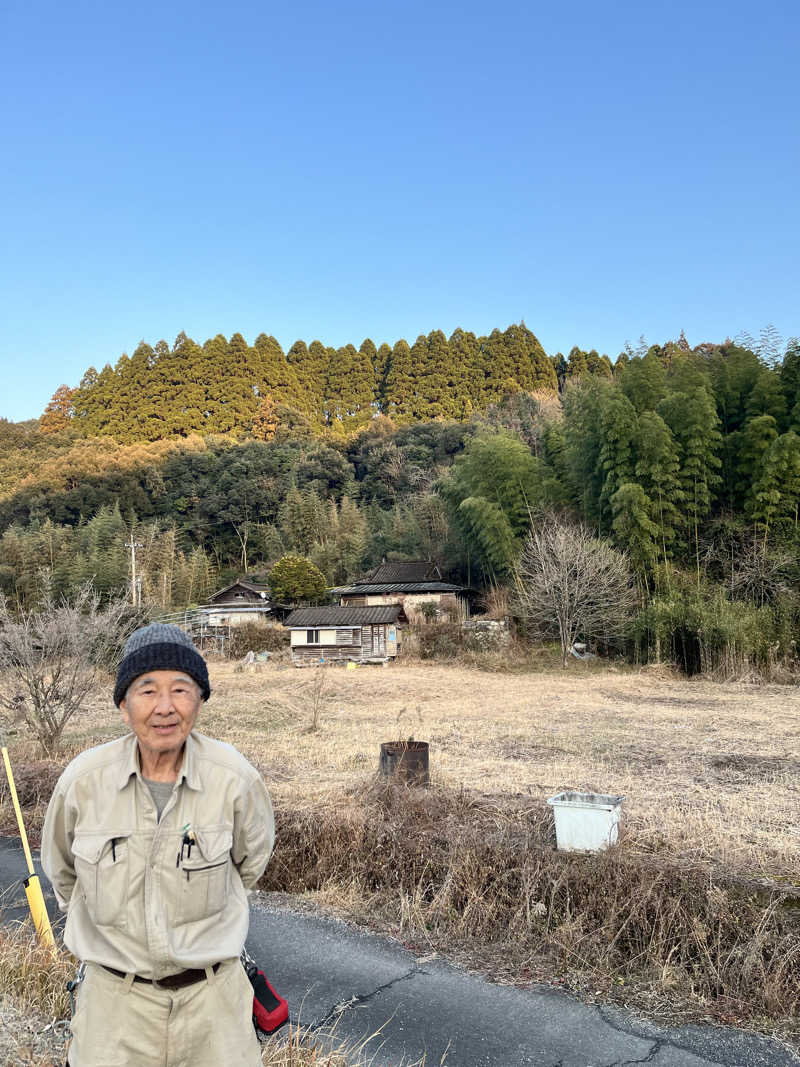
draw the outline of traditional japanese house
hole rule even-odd
[[[332,589],[331,594],[339,597],[341,606],[373,606],[393,604],[401,605],[409,618],[421,613],[423,604],[433,604],[437,617],[454,619],[468,617],[469,611],[464,587],[443,581],[439,566],[429,561],[393,561],[382,563],[351,585]]]
[[[237,581],[211,595],[199,609],[205,617],[205,624],[210,627],[240,625],[247,622],[274,621],[281,617],[281,613],[275,611],[276,606],[269,601],[269,586],[239,579]]]
[[[327,606],[298,608],[289,615],[284,624],[291,632],[291,651],[293,663],[299,666],[331,661],[378,662],[394,658],[398,651],[398,621],[404,618],[401,605],[371,606]]]

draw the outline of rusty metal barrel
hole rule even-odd
[[[386,778],[396,778],[412,786],[429,786],[429,743],[411,740],[381,743],[379,773]]]

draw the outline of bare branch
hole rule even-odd
[[[634,583],[627,557],[608,543],[593,536],[585,526],[571,523],[551,512],[532,517],[532,524],[523,546],[515,577],[515,607],[520,616],[535,624],[543,634],[559,637],[564,667],[570,650],[578,638],[586,641],[609,640],[619,637],[631,616],[636,603]]]
[[[123,597],[103,603],[90,584],[85,584],[71,600],[54,600],[50,590],[46,587],[41,607],[37,610],[13,612],[7,599],[0,593],[0,709],[17,721],[22,721],[37,738],[45,753],[52,754],[58,749],[65,726],[75,713],[84,706],[87,698],[102,676],[114,668],[125,640],[140,621]]]

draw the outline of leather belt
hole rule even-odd
[[[183,971],[157,979],[151,979],[138,975],[134,975],[133,982],[144,983],[171,990],[180,989],[195,983],[207,977],[206,969],[188,969]],[[126,973],[105,965],[101,965],[104,969],[116,977],[122,979],[126,978]],[[215,974],[222,964],[218,962],[212,966],[212,970]]]

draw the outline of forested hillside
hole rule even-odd
[[[366,339],[357,350],[352,343],[337,349],[297,340],[285,354],[274,337],[261,334],[250,347],[238,332],[227,341],[221,334],[199,345],[181,333],[171,348],[162,340],[153,348],[142,342],[132,355],[123,354],[114,367],[88,368],[76,390],[62,386],[49,406],[42,425],[45,430],[63,426],[66,418],[85,436],[112,435],[118,442],[149,441],[195,433],[271,435],[276,405],[290,410],[295,423],[345,436],[365,425],[378,411],[388,415],[398,424],[437,418],[463,419],[512,390],[555,389],[556,371],[535,336],[522,324],[484,338],[457,329],[448,340],[440,330],[418,338],[411,346],[401,339],[392,347]]]
[[[103,591],[118,588],[128,579],[130,533],[138,540],[145,596],[162,608],[193,602],[236,573],[264,570],[287,550],[311,557],[332,584],[347,580],[385,556],[436,557],[455,576],[475,586],[508,581],[533,509],[552,508],[581,519],[629,553],[641,594],[639,636],[647,646],[663,628],[730,623],[743,640],[760,641],[763,654],[791,655],[798,633],[798,508],[800,504],[800,346],[794,341],[777,351],[729,342],[691,347],[683,339],[609,357],[579,350],[549,358],[523,324],[479,338],[462,330],[377,346],[370,341],[337,349],[297,341],[285,355],[274,338],[261,335],[251,347],[237,334],[198,345],[181,334],[173,345],[144,346],[98,373],[90,368],[77,388],[61,387],[37,423],[0,423],[0,589],[20,603],[36,601],[44,576],[61,592],[92,576]]]

